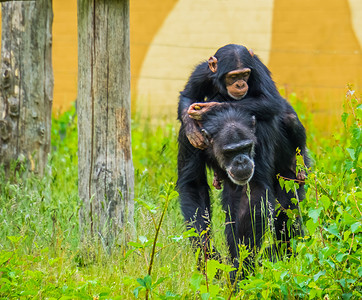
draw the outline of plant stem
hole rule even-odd
[[[165,199],[167,199],[166,200],[161,216],[157,228],[156,226],[156,231],[152,249],[151,258],[148,270],[148,275],[151,275],[154,259],[154,258],[156,251],[156,245],[158,237],[161,227],[162,223],[168,207],[169,199],[169,195],[167,195]]]

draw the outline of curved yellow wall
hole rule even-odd
[[[347,83],[353,83],[358,92],[362,93],[362,56],[361,52],[362,38],[362,0],[253,0],[130,0],[131,64],[131,82],[133,111],[142,112],[157,118],[175,119],[178,94],[183,87],[194,65],[213,54],[221,46],[228,43],[239,43],[253,49],[269,67],[278,86],[289,92],[296,92],[300,98],[306,99],[311,112],[317,116],[318,126],[322,129],[331,129],[340,114]],[[54,111],[67,109],[76,98],[77,80],[77,9],[75,0],[53,0],[54,19],[53,28],[53,62],[55,82],[54,91]]]

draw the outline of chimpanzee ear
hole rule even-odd
[[[210,57],[208,61],[209,69],[214,73],[218,72],[217,71],[217,61],[218,61],[216,57],[212,56],[213,57]]]
[[[251,56],[253,57],[254,55],[254,53],[252,49],[250,49],[248,50]]]
[[[207,140],[207,141],[211,143],[212,142],[212,138],[208,131],[205,129],[201,129],[201,131],[204,136]]]

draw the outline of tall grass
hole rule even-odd
[[[355,94],[349,92],[346,97],[345,112],[342,117],[340,131],[323,140],[313,129],[312,121],[305,119],[309,133],[309,145],[314,162],[314,166],[307,179],[307,198],[301,202],[301,210],[306,236],[293,240],[291,246],[292,256],[282,256],[278,262],[271,262],[259,254],[255,271],[239,282],[237,292],[233,291],[228,279],[229,266],[223,233],[225,216],[220,206],[219,192],[212,189],[213,225],[213,243],[221,253],[222,262],[209,260],[204,270],[197,270],[197,259],[189,244],[188,237],[196,234],[185,229],[175,191],[177,144],[177,127],[170,125],[154,128],[134,121],[132,133],[133,155],[135,171],[135,236],[126,246],[120,245],[109,255],[100,248],[87,258],[79,251],[78,216],[80,202],[77,193],[77,121],[74,109],[54,119],[52,127],[52,153],[49,158],[48,175],[41,179],[30,176],[25,180],[19,175],[7,182],[1,173],[0,197],[0,299],[11,299],[203,299],[358,299],[362,297],[361,236],[362,226],[361,155],[362,135],[361,131],[362,107]],[[307,116],[304,110],[297,105],[300,115]],[[242,257],[247,256],[247,251],[241,247]],[[292,188],[293,183],[286,183]]]

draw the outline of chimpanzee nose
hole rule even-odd
[[[241,81],[237,82],[236,87],[237,85],[237,88],[241,89],[245,87],[245,81]]]
[[[247,161],[245,157],[240,157],[236,159],[236,163],[239,165],[244,165],[246,162]]]

